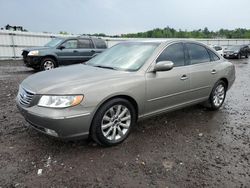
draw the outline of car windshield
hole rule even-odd
[[[241,46],[230,46],[226,49],[229,50],[239,50]]]
[[[52,39],[52,40],[43,46],[48,47],[53,47],[57,46],[60,42],[62,42],[63,39],[59,38],[56,38]]]
[[[156,48],[159,44],[160,43],[122,43],[117,45],[116,45],[90,60],[86,63],[88,65],[105,68],[115,69],[117,70],[134,71],[138,70],[146,61],[152,54]]]

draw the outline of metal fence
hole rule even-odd
[[[55,37],[59,37],[78,36],[76,35],[65,35],[55,34],[41,33],[27,32],[13,31],[9,31],[1,30],[0,33],[0,59],[21,58],[22,49],[27,48],[41,46],[45,45],[48,42],[53,38]],[[215,45],[226,46],[238,44],[250,44],[250,39],[193,39],[209,45]],[[106,42],[108,46],[109,47],[110,47],[120,42],[128,40],[141,40],[143,39],[133,38],[103,38]],[[149,39],[152,40],[163,40],[158,38],[153,38],[155,39]]]

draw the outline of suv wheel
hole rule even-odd
[[[91,135],[92,137],[98,144],[106,146],[113,146],[118,144],[124,141],[128,136],[132,128],[136,122],[136,113],[134,108],[132,104],[128,101],[124,99],[120,98],[116,98],[109,101],[100,107],[94,117],[91,128]]]
[[[213,110],[217,110],[221,107],[224,102],[226,95],[226,86],[225,82],[224,82],[221,80],[217,82],[213,88],[213,89],[208,100],[209,105],[209,109]]]
[[[42,70],[47,70],[54,69],[56,67],[56,63],[54,59],[50,58],[44,58],[43,60],[42,58],[40,69],[40,70],[44,71]]]

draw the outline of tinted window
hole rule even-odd
[[[186,45],[188,49],[190,59],[190,63],[192,64],[196,64],[201,63],[208,62],[210,61],[210,57],[208,53],[206,48],[202,46],[197,44],[187,43]]]
[[[212,61],[216,61],[220,59],[215,53],[210,50],[208,50],[210,56],[212,60]]]
[[[105,41],[101,39],[93,38],[92,40],[94,41],[96,48],[100,49],[104,49],[107,48]]]
[[[92,44],[92,42],[88,39],[79,39],[79,42],[78,47],[80,48],[84,48],[88,49],[93,47]]]
[[[63,46],[67,49],[76,49],[77,47],[77,40],[68,40],[61,45]]]
[[[162,61],[171,61],[173,62],[175,67],[182,66],[185,64],[184,51],[184,49],[183,44],[179,43],[177,44],[173,44],[165,49],[160,55],[157,60],[157,62]]]

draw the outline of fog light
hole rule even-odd
[[[58,134],[53,130],[45,128],[45,132],[50,135],[57,137],[58,137]]]

